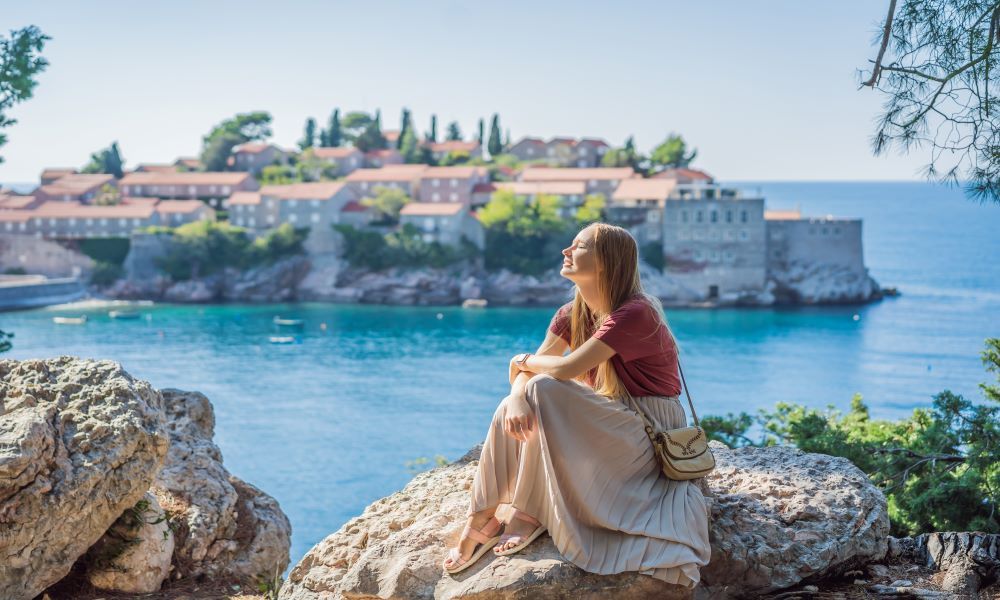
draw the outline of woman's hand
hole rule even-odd
[[[504,424],[504,432],[514,439],[522,442],[526,441],[534,426],[534,418],[530,407],[522,394],[515,394],[508,397],[508,405],[505,413]]]
[[[509,382],[512,386],[514,382],[518,375],[522,370],[521,365],[517,363],[515,359],[521,354],[512,357],[509,366]]]

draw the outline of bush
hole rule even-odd
[[[558,266],[561,260],[561,251],[571,243],[574,234],[573,227],[558,216],[559,201],[557,197],[541,195],[532,202],[525,202],[506,189],[493,194],[489,203],[478,212],[480,221],[486,229],[485,265],[488,270],[495,271],[505,268],[513,272],[538,276]]]
[[[90,283],[99,286],[107,286],[112,284],[123,276],[124,270],[122,266],[117,264],[106,262],[97,262],[90,276]]]
[[[663,248],[660,242],[646,242],[640,249],[640,259],[652,266],[662,273],[665,263]]]
[[[22,267],[11,267],[4,270],[4,275],[26,275],[27,271]]]
[[[887,495],[892,535],[902,536],[934,531],[981,531],[1000,534],[1000,463],[997,459],[1000,442],[1000,406],[976,405],[960,396],[946,390],[934,396],[932,407],[914,409],[912,416],[895,422],[871,419],[860,394],[852,399],[850,412],[843,416],[831,406],[824,411],[780,402],[773,413],[761,409],[756,417],[743,412],[725,417],[711,416],[701,419],[700,423],[710,437],[732,446],[764,446],[788,442],[803,450],[849,458]],[[988,339],[983,361],[988,371],[1000,375],[1000,339]],[[1000,404],[1000,385],[980,384],[987,400]],[[765,430],[759,440],[752,439],[747,432],[755,422]]]
[[[349,225],[334,225],[333,227],[344,236],[345,246],[344,257],[351,265],[376,270],[380,270],[395,266],[440,268],[465,260],[472,259],[478,255],[478,248],[464,237],[458,248],[436,242],[425,242],[418,228],[409,223],[402,226],[399,230],[383,235],[376,232],[358,230]]]
[[[122,266],[130,248],[130,242],[129,238],[87,238],[79,240],[79,247],[82,252],[96,262],[102,262]]]

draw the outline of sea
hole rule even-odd
[[[130,373],[159,387],[201,391],[211,399],[216,411],[216,439],[230,471],[275,496],[293,524],[292,562],[375,500],[401,489],[418,471],[461,456],[483,439],[495,408],[507,392],[507,362],[516,353],[535,350],[556,307],[522,308],[393,307],[308,304],[163,306],[142,306],[138,320],[110,320],[107,305],[82,305],[0,314],[0,330],[15,332],[13,349],[3,356],[16,359],[70,355],[119,361]],[[805,216],[828,215],[862,218],[865,262],[880,285],[897,287],[902,295],[866,305],[769,309],[667,309],[667,318],[682,347],[681,360],[698,416],[771,410],[778,401],[848,411],[852,396],[861,393],[874,418],[897,419],[931,406],[934,394],[946,389],[983,403],[978,383],[997,378],[985,371],[980,357],[986,337],[1000,337],[1000,206],[969,201],[960,189],[920,182],[725,182],[752,194],[763,194],[770,209],[799,207]],[[274,316],[303,320],[301,332],[291,332],[273,323]],[[52,317],[89,315],[86,325],[57,325]],[[295,344],[272,344],[269,338],[294,334]]]

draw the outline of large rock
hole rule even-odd
[[[704,481],[712,507],[711,537],[713,546],[712,562],[702,570],[702,584],[693,592],[635,573],[602,576],[588,573],[563,560],[547,535],[516,556],[499,558],[488,556],[455,577],[444,574],[440,564],[449,547],[456,542],[464,523],[464,515],[479,453],[478,447],[454,463],[417,476],[400,492],[376,502],[309,551],[290,574],[279,596],[284,600],[312,600],[342,598],[512,598],[692,598],[754,597],[814,576],[818,577],[885,555],[888,524],[885,498],[852,463],[847,460],[785,448],[731,450],[713,441],[718,468]]]
[[[810,263],[803,261],[793,261],[779,268],[775,266],[768,271],[769,284],[778,302],[792,304],[826,304],[863,302],[879,298],[882,294],[878,283],[871,277],[866,269],[861,270],[843,265],[823,263]]]
[[[88,552],[84,559],[87,564],[86,576],[90,583],[99,589],[142,594],[156,592],[169,575],[174,547],[174,536],[169,527],[168,516],[163,511],[154,495],[147,493],[143,499],[133,507],[126,510],[105,534]]]
[[[890,537],[887,557],[898,562],[910,561],[937,572],[938,576],[934,578],[942,590],[953,594],[958,597],[1000,597],[1000,534],[989,534],[982,532],[933,532],[905,538]],[[983,588],[995,585],[993,590],[998,595],[976,596],[988,592]]]
[[[295,255],[279,260],[272,264],[255,267],[242,272],[235,269],[227,269],[224,286],[221,292],[223,299],[230,301],[261,302],[282,302],[296,299],[298,285],[306,276],[310,269],[309,259],[301,255]]]
[[[221,451],[213,441],[215,419],[211,403],[200,393],[165,388],[162,392],[170,440],[169,455],[152,488],[162,506],[173,514],[177,526],[174,565],[179,576],[225,576],[244,580],[283,572],[289,561],[291,527],[287,518],[274,499],[255,487],[231,475],[223,465]]]
[[[94,544],[127,508],[132,507],[145,495],[168,450],[160,395],[146,382],[133,379],[117,363],[62,357],[48,360],[0,361],[0,599],[31,599],[67,574],[76,560]]]

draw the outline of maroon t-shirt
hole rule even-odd
[[[666,327],[657,317],[655,309],[642,298],[633,298],[611,313],[602,325],[590,336],[601,340],[617,352],[611,359],[615,372],[632,396],[677,396],[681,393],[676,348]],[[569,302],[558,309],[548,329],[570,343],[570,313],[573,302]],[[596,373],[596,367],[587,376],[592,386]]]

